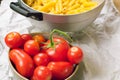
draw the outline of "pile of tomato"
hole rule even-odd
[[[82,61],[83,57],[83,53],[80,47],[75,46],[71,46],[67,40],[65,38],[61,37],[54,37],[48,38],[46,39],[43,35],[38,33],[39,34],[30,35],[32,34],[21,34],[17,32],[9,32],[5,37],[5,41],[6,45],[10,48],[9,55],[9,57],[14,66],[18,73],[27,78],[30,80],[64,80],[72,74],[75,68],[75,65],[79,64]]]

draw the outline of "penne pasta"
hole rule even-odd
[[[44,12],[52,14],[58,14],[63,15],[72,14],[76,14],[84,12],[90,10],[96,6],[97,6],[97,2],[95,2],[91,0],[25,0],[25,3],[34,9],[41,12]]]

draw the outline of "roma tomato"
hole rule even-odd
[[[47,67],[43,66],[39,66],[35,68],[34,73],[32,79],[33,80],[51,80],[52,76],[52,73]]]
[[[77,64],[81,62],[83,58],[83,53],[81,49],[78,47],[74,46],[69,49],[67,54],[68,58],[69,61],[74,64]]]
[[[32,36],[29,34],[21,34],[21,36],[23,40],[23,45],[26,41],[31,40],[32,40]]]
[[[33,56],[37,54],[38,52],[39,54],[40,48],[39,43],[34,40],[28,40],[24,45],[24,50],[31,56]]]
[[[5,42],[8,47],[13,48],[17,48],[21,46],[23,42],[23,41],[20,34],[17,32],[12,32],[8,33],[5,37]]]
[[[46,52],[47,54],[50,58],[50,60],[55,61],[67,61],[67,53],[70,47],[68,43],[65,39],[58,37],[54,37],[53,40],[54,42],[54,46],[52,47],[47,48],[43,49],[43,52]],[[50,44],[50,40],[49,40],[46,42],[44,47],[46,47]]]
[[[71,63],[67,62],[62,62],[64,61],[60,62],[62,61],[58,62],[48,62],[50,63],[46,66],[52,71],[53,78],[57,80],[58,79],[64,79],[71,75],[74,69],[74,67]]]
[[[32,38],[40,44],[40,46],[44,44],[42,43],[46,41],[43,35],[39,34],[37,34],[32,37]]]
[[[46,66],[49,62],[49,58],[47,54],[43,53],[40,53],[36,54],[33,58],[33,60],[36,66],[40,66],[41,65]]]
[[[34,63],[31,57],[25,52],[21,49],[17,49],[19,48],[16,49],[12,49],[9,53],[10,60],[13,62],[18,72],[23,76],[27,78],[30,78],[32,76],[34,69]]]

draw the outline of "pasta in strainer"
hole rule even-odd
[[[36,10],[42,12],[53,14],[59,14],[63,15],[72,14],[76,14],[84,12],[90,10],[96,6],[97,4],[98,3],[90,0],[25,0],[24,2],[31,7]]]

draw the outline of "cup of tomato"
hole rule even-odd
[[[17,32],[12,32],[8,33],[5,37],[5,41],[6,45],[10,48],[8,56],[10,67],[14,74],[17,79],[24,80],[75,80],[80,80],[83,72],[82,73],[83,69],[84,66],[82,61],[83,57],[83,53],[81,48],[73,45],[73,44],[69,42],[72,41],[72,40],[65,32],[58,30],[54,29],[51,33],[35,33],[25,34],[21,34]],[[52,33],[59,33],[65,36],[65,37],[54,34]],[[65,38],[66,36],[67,38],[67,39]],[[68,40],[69,38],[69,41]]]

